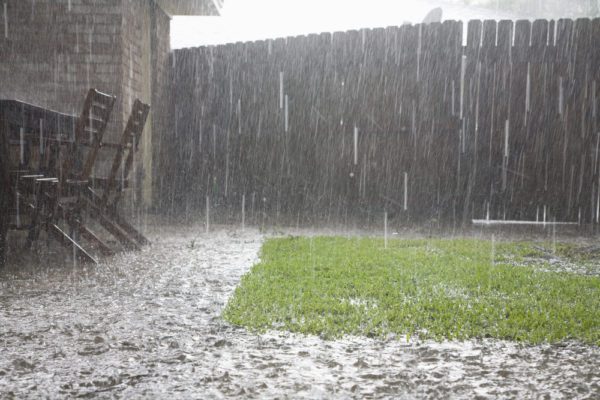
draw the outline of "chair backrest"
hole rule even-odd
[[[122,175],[123,179],[127,179],[133,163],[134,154],[137,150],[150,108],[150,106],[136,99],[133,106],[128,122],[122,135],[120,145],[114,158],[112,166],[102,198],[100,206],[104,209],[107,205],[115,207],[120,197],[120,192],[115,193],[112,201],[108,205],[109,198],[113,193],[116,186],[116,179],[118,171],[122,164],[123,156],[127,148],[129,150],[122,168],[123,168]]]
[[[85,100],[82,112],[77,121],[74,132],[73,147],[66,155],[62,168],[61,175],[61,181],[68,179],[76,179],[82,181],[89,179],[93,167],[102,143],[102,139],[116,99],[115,97],[101,92],[94,89],[90,89]],[[83,146],[87,147],[87,153],[83,161],[82,168],[78,171],[74,171],[75,155]]]

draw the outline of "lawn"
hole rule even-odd
[[[225,320],[258,331],[277,329],[336,338],[345,334],[382,337],[392,334],[410,337],[441,339],[493,338],[513,340],[529,343],[556,342],[571,339],[600,346],[600,278],[565,272],[552,272],[549,263],[543,259],[539,245],[466,239],[430,240],[390,240],[386,249],[382,239],[370,238],[316,237],[289,237],[266,240],[261,252],[261,261],[246,274],[224,310]]]

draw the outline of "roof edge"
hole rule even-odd
[[[168,14],[171,16],[177,15],[192,16],[219,16],[223,5],[223,0],[155,0],[157,4]]]

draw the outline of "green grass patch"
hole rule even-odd
[[[519,260],[537,256],[540,251],[531,243],[496,243],[480,240],[390,240],[386,250],[382,239],[367,238],[316,237],[312,238],[290,237],[266,240],[261,252],[261,261],[245,275],[225,309],[224,316],[229,322],[255,330],[280,329],[332,338],[346,334],[383,337],[391,333],[422,338],[446,339],[491,338],[515,340],[529,343],[554,342],[572,339],[600,346],[600,278],[563,272],[549,272],[531,265],[517,265]]]

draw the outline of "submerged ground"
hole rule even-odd
[[[275,331],[258,334],[233,326],[222,319],[221,312],[242,277],[256,262],[264,236],[253,230],[242,232],[223,228],[205,235],[203,227],[171,228],[162,226],[151,236],[154,245],[141,251],[116,257],[95,268],[43,265],[33,270],[0,272],[0,398],[91,397],[151,398],[290,397],[352,397],[437,398],[510,397],[593,398],[600,395],[600,347],[574,341],[534,345],[492,339],[440,342],[402,338],[386,339],[349,336],[334,340]],[[589,269],[565,263],[560,266],[588,276]]]

